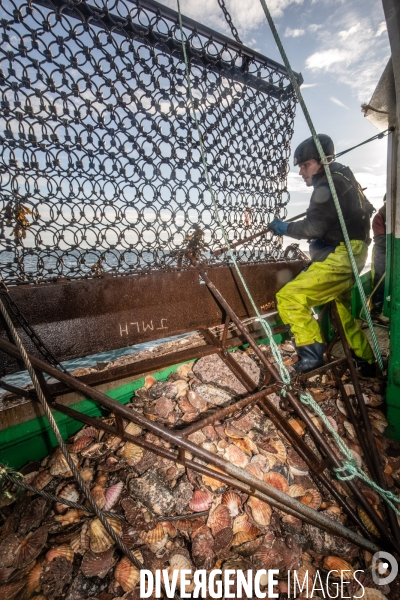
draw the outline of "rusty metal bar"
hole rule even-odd
[[[28,357],[35,368],[40,369],[54,377],[67,383],[71,388],[81,392],[86,396],[93,399],[112,412],[116,410],[125,418],[134,422],[170,443],[190,452],[194,455],[212,465],[217,469],[221,469],[225,474],[239,480],[251,489],[258,492],[260,498],[284,511],[288,508],[297,512],[312,521],[316,526],[332,531],[350,541],[370,551],[376,552],[379,547],[340,524],[306,506],[253,476],[246,471],[228,462],[214,454],[184,438],[179,438],[173,433],[161,425],[151,421],[136,411],[128,408],[111,399],[104,394],[83,384],[67,374],[61,372],[33,356]],[[17,348],[5,340],[0,339],[0,348],[16,358],[20,357]]]
[[[280,388],[278,385],[274,384],[263,390],[236,402],[226,407],[216,411],[212,414],[200,420],[193,423],[182,430],[173,430],[179,437],[186,437],[197,431],[222,419],[244,408],[249,405],[257,402],[266,395],[270,394],[279,390]]]
[[[228,332],[229,329],[230,319],[229,315],[226,315],[224,326],[223,333],[221,341],[221,345],[224,349],[225,348]]]
[[[350,420],[355,430],[357,438],[363,453],[367,467],[371,474],[374,472],[374,469],[371,457],[370,450],[366,442],[365,437],[360,427],[359,421],[354,411],[347,393],[345,389],[342,381],[338,374],[337,369],[333,367],[332,371],[350,418]]]
[[[328,465],[326,464],[330,460],[321,462],[311,449],[307,445],[304,441],[286,421],[273,404],[266,397],[257,402],[262,409],[284,435],[300,457],[307,465],[316,477],[334,498],[358,527],[362,530],[367,537],[371,537],[368,531],[357,514],[341,495],[330,480],[325,476],[323,472]]]
[[[192,259],[192,263],[197,269],[212,294],[216,300],[224,309],[238,328],[261,361],[276,381],[280,381],[280,377],[278,372],[274,366],[266,359],[262,352],[243,326],[240,320],[215,286],[202,268]],[[334,452],[325,438],[319,431],[312,421],[306,409],[294,395],[291,391],[287,391],[286,397],[290,404],[306,425],[310,433],[319,446],[335,467],[340,468],[341,462]],[[373,523],[383,537],[390,539],[392,544],[400,551],[400,537],[396,539],[391,538],[389,530],[385,522],[382,521],[357,485],[356,481],[352,480],[347,482],[348,486],[361,506]]]
[[[250,392],[254,392],[257,387],[257,385],[247,373],[235,360],[227,350],[223,348],[223,347],[219,340],[207,329],[202,329],[201,333],[210,345],[214,345],[220,357],[223,361],[230,369],[235,376],[246,389]]]
[[[157,446],[143,439],[124,432],[122,439],[126,441],[131,442],[157,455],[181,464],[202,475],[208,476],[220,481],[221,483],[258,498],[268,503],[275,508],[282,510],[282,506],[268,497],[247,485],[220,472],[185,458],[181,463],[180,453],[171,451],[161,446]],[[86,424],[91,425],[97,428],[117,436],[117,430],[112,426],[100,420],[86,415],[63,405],[53,402],[51,406],[56,410]],[[283,511],[305,522],[315,526],[315,522],[292,509],[285,507]],[[197,514],[201,516],[202,512]],[[171,520],[171,516],[167,519]]]
[[[335,326],[339,334],[344,351],[347,359],[352,381],[360,412],[364,429],[371,455],[373,468],[371,475],[376,474],[374,478],[381,488],[387,489],[386,481],[383,472],[382,465],[370,422],[367,408],[364,401],[362,392],[356,369],[353,360],[348,342],[337,309],[336,304],[332,301],[331,306]],[[384,503],[385,508],[393,535],[396,540],[400,541],[400,527],[395,513],[391,507],[386,503]]]
[[[341,359],[333,360],[329,363],[322,366],[306,373],[302,373],[299,378],[301,382],[302,381],[306,380],[312,377],[317,376],[325,372],[341,365],[348,362],[346,358]]]

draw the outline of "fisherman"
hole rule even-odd
[[[360,326],[351,314],[351,293],[355,280],[339,220],[323,166],[314,140],[310,136],[295,149],[294,165],[299,166],[300,172],[307,186],[314,188],[305,219],[288,224],[277,218],[268,226],[277,234],[310,241],[310,255],[312,264],[284,286],[276,295],[279,314],[284,324],[288,325],[294,339],[299,360],[293,367],[300,373],[315,369],[323,365],[323,344],[319,326],[311,311],[313,307],[323,305],[334,300],[349,344],[354,354],[362,375],[371,376],[375,373],[375,358],[370,345]],[[362,271],[367,258],[371,215],[374,209],[368,201],[350,169],[338,162],[331,162],[329,166],[339,201],[358,270]],[[332,158],[335,153],[333,141],[328,135],[320,134],[319,139],[326,156]]]
[[[383,308],[386,264],[386,193],[383,200],[383,205],[374,217],[372,223],[372,228],[374,239],[374,243],[372,263],[373,279],[373,287],[375,291],[372,297],[373,307],[370,313],[372,318],[380,319]]]

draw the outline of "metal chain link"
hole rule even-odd
[[[236,41],[241,44],[243,43],[240,38],[237,30],[234,24],[233,23],[232,18],[226,7],[224,0],[218,0],[218,3],[231,30],[233,36]]]
[[[209,264],[222,264],[228,257],[217,258],[210,253],[221,246],[221,234],[215,221],[198,149],[197,133],[191,121],[177,16],[173,11],[133,2],[98,0],[95,7],[86,0],[41,2],[8,0],[2,4],[0,66],[0,269],[7,284],[50,281],[62,277],[70,279],[100,276],[106,272],[116,275],[181,268],[179,252],[193,235],[193,225],[199,223]],[[263,230],[276,215],[285,218],[288,201],[287,176],[296,99],[285,68],[246,49],[245,66],[243,51],[218,33],[184,20],[185,34],[192,71],[195,101],[211,176],[226,231],[232,242]],[[282,239],[270,233],[240,247],[235,254],[240,263],[282,260]]]

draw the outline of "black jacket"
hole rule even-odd
[[[343,235],[335,206],[329,187],[325,171],[314,175],[312,182],[314,189],[307,212],[306,219],[289,224],[287,235],[297,239],[310,239],[320,238],[328,244],[334,244],[345,241]],[[350,240],[356,240],[369,241],[370,217],[374,209],[364,195],[351,170],[340,163],[334,162],[329,165]]]

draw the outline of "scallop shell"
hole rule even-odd
[[[192,498],[189,504],[189,508],[195,512],[200,512],[205,511],[209,509],[211,505],[213,497],[208,491],[204,490],[195,490]]]
[[[64,485],[58,493],[58,496],[68,501],[77,503],[79,500],[80,494],[77,485],[74,483],[69,483],[65,485]]]
[[[104,552],[98,553],[93,553],[90,549],[84,556],[81,565],[81,571],[83,572],[84,576],[89,578],[96,576],[102,578],[104,578],[115,563],[114,554],[114,548],[112,546]]]
[[[240,429],[237,428],[231,424],[229,424],[225,427],[224,431],[226,436],[235,439],[240,439],[246,437],[246,433]]]
[[[169,561],[170,565],[171,570],[193,570],[193,565],[191,561],[185,556],[182,554],[177,553],[172,556],[171,557]]]
[[[167,419],[170,414],[174,409],[174,404],[171,399],[164,397],[160,397],[156,402],[153,408],[154,412],[159,416],[164,419]]]
[[[115,568],[114,573],[114,578],[116,582],[120,585],[125,593],[135,588],[137,584],[140,580],[140,571],[130,562],[128,558],[124,556],[119,562]]]
[[[113,485],[109,487],[105,492],[105,501],[104,510],[109,511],[118,501],[121,495],[124,486],[123,482],[120,481]]]
[[[81,451],[81,456],[85,457],[86,458],[97,458],[103,455],[107,450],[106,445],[101,442],[95,442],[85,448]]]
[[[179,398],[178,402],[179,408],[183,413],[192,413],[196,414],[197,412],[197,408],[190,402],[186,396]]]
[[[264,474],[263,478],[264,482],[281,491],[288,494],[289,486],[288,482],[284,476],[278,473],[271,471]]]
[[[357,506],[357,509],[358,515],[368,531],[378,538],[380,537],[379,531],[378,530],[368,515],[360,506]]]
[[[93,552],[97,553],[104,552],[115,543],[106,531],[98,518],[96,518],[91,521],[88,533],[90,540],[90,548]],[[108,522],[117,535],[121,535],[120,534],[122,530],[122,526],[121,522],[115,519],[107,518]]]
[[[177,389],[177,393],[176,397],[179,398],[185,395],[189,388],[187,381],[183,379],[179,379],[174,381],[174,384]]]
[[[102,509],[104,508],[106,500],[105,499],[105,492],[104,488],[100,485],[95,485],[90,491],[91,495],[99,508]]]
[[[209,516],[207,523],[207,525],[211,530],[214,538],[218,532],[225,528],[230,527],[231,523],[231,516],[228,507],[222,504],[217,506]]]
[[[210,476],[206,475],[202,475],[202,480],[206,486],[211,487],[212,491],[216,491],[218,489],[223,485],[221,481]],[[221,472],[222,474],[222,471],[213,465],[208,463],[207,467],[217,472]]]
[[[295,484],[290,486],[288,491],[288,495],[294,498],[297,498],[302,496],[306,493],[306,489],[303,485]]]
[[[282,440],[281,441],[278,437],[277,439],[270,441],[270,443],[275,449],[274,457],[281,461],[281,462],[285,462],[286,461],[287,453],[285,445]]]
[[[31,533],[27,535],[15,550],[13,565],[16,569],[21,569],[31,562],[39,555],[47,541],[48,530],[46,526],[43,526]]]
[[[126,442],[123,447],[119,450],[118,455],[122,457],[130,466],[136,465],[143,457],[143,449],[135,444],[128,442]]]
[[[303,436],[306,430],[306,427],[304,423],[299,419],[289,419],[288,423],[294,430],[298,435]]]
[[[43,568],[43,563],[44,562],[40,561],[30,570],[27,576],[26,585],[23,596],[24,599],[29,600],[35,592],[39,592],[41,588],[40,578]]]
[[[53,477],[47,470],[46,471],[42,471],[37,474],[32,483],[32,485],[36,488],[41,490],[44,488],[52,481]]]
[[[72,523],[77,523],[81,522],[82,517],[84,513],[82,510],[76,509],[70,509],[63,515],[57,515],[55,516],[55,520],[59,522],[64,526],[74,524]]]
[[[252,525],[247,531],[241,531],[235,534],[232,541],[232,547],[238,546],[253,540],[260,535],[261,531]]]
[[[203,411],[207,408],[207,403],[204,398],[197,393],[197,392],[191,390],[189,391],[188,391],[186,395],[189,402],[193,407],[195,409],[198,411]]]
[[[86,482],[84,483],[90,484],[92,481],[94,476],[94,472],[93,468],[87,467],[80,471],[81,478]]]
[[[313,488],[306,490],[305,494],[299,498],[300,502],[311,508],[315,510],[319,509],[321,505],[322,499],[321,495],[318,490]]]
[[[236,466],[243,468],[249,463],[249,459],[247,455],[239,448],[234,444],[230,444],[226,449],[224,454],[224,458]]]
[[[108,474],[106,473],[101,473],[97,475],[95,479],[95,484],[99,485],[104,488],[106,486],[108,479]]]
[[[303,523],[300,519],[291,515],[286,515],[282,517],[282,521],[285,525],[285,529],[288,531],[295,532],[300,532],[302,528]]]
[[[236,517],[239,513],[240,508],[242,503],[240,496],[236,493],[232,491],[226,491],[222,497],[221,504],[227,506],[229,512],[232,517]]]
[[[144,379],[144,387],[146,390],[150,388],[151,386],[155,384],[157,380],[156,379],[153,375],[146,375]]]
[[[56,457],[52,463],[50,469],[50,474],[54,476],[61,475],[68,477],[72,476],[72,472],[71,472],[68,464],[63,454],[59,453]],[[74,454],[70,455],[70,456],[75,465],[78,465],[79,461],[78,457]]]
[[[235,534],[241,531],[245,531],[248,527],[249,522],[249,518],[247,514],[243,513],[235,518],[233,522],[233,527],[232,525],[233,533]]]
[[[182,378],[187,378],[191,375],[193,375],[192,368],[194,363],[190,361],[190,363],[183,364],[178,367],[177,372],[178,376]]]
[[[251,457],[252,457],[253,454],[257,454],[258,453],[258,449],[256,445],[250,438],[244,437],[246,438],[240,439],[236,439],[234,440],[234,444]]]
[[[263,477],[264,473],[259,464],[255,463],[248,463],[250,464],[246,465],[245,470],[253,476],[263,481]]]
[[[78,453],[80,452],[90,444],[93,442],[93,438],[89,436],[82,436],[76,440],[73,444],[70,444],[66,447],[68,447],[68,451],[72,453]]]
[[[323,568],[328,571],[337,571],[338,573],[337,578],[340,578],[340,571],[347,571],[351,573],[351,575],[347,575],[345,576],[351,578],[354,574],[354,570],[352,566],[346,561],[336,556],[326,556],[323,561]]]
[[[377,589],[364,587],[364,591],[363,600],[388,600],[387,596],[386,596],[381,592]]]
[[[25,585],[25,581],[16,581],[14,582],[6,583],[0,587],[0,597],[5,600],[13,600],[22,589]]]
[[[155,528],[148,531],[139,531],[138,533],[139,537],[143,540],[144,543],[149,544],[155,544],[160,541],[164,539],[165,534],[161,523],[158,523]]]
[[[142,428],[138,425],[132,421],[130,421],[127,426],[126,426],[124,431],[128,434],[134,436],[138,436],[141,434],[142,430]]]
[[[78,440],[79,438],[88,436],[92,438],[93,439],[98,439],[98,430],[93,426],[87,426],[89,427],[84,427],[79,431],[75,434],[74,439],[73,437],[74,442]]]
[[[56,558],[58,558],[62,556],[66,558],[69,562],[73,563],[74,559],[74,552],[72,548],[69,544],[65,544],[50,549],[46,554],[46,562],[50,562]]]
[[[270,522],[272,511],[271,507],[266,503],[254,497],[250,497],[247,502],[248,506],[250,507],[253,519],[258,524],[262,526],[266,526],[270,524]]]
[[[346,433],[348,437],[352,440],[356,439],[356,433],[354,427],[350,422],[346,421],[343,424],[344,428],[346,429]]]
[[[373,419],[370,419],[372,427],[378,435],[380,435],[384,434],[386,429],[388,425],[388,423],[381,420],[376,419],[372,418]]]

